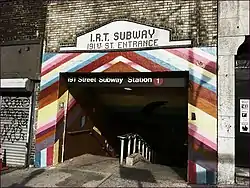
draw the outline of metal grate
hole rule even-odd
[[[1,137],[2,149],[6,151],[7,165],[12,166],[25,166],[26,162],[27,149],[28,137],[30,122],[30,110],[31,102],[30,97],[12,96],[1,96],[1,112],[0,110],[1,126],[0,133]]]

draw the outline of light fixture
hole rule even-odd
[[[124,88],[124,90],[131,91],[133,89],[129,88]]]

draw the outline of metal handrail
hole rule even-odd
[[[128,157],[131,153],[130,154],[131,148],[131,139],[133,139],[133,150],[132,154],[135,153],[137,147],[138,152],[144,157],[147,159],[145,160],[151,161],[152,153],[153,152],[151,147],[145,141],[141,136],[136,133],[128,133],[117,137],[120,138],[121,142],[120,164],[122,165],[123,161],[124,149],[124,141],[127,140],[128,140],[128,154],[127,152]],[[137,142],[138,140],[138,144]]]

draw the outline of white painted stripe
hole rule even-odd
[[[119,61],[124,63],[141,72],[151,72],[151,71],[139,65],[124,57],[120,56],[118,57],[117,57]]]
[[[139,71],[140,72],[151,72],[151,71],[137,64],[133,64],[132,66],[131,64],[131,67]]]
[[[54,62],[54,61],[62,56],[65,56],[65,54],[56,54],[56,55],[50,58],[44,62],[42,64],[42,69],[51,63]]]
[[[92,71],[93,72],[102,72],[114,65],[118,63],[119,62],[121,62],[128,65],[133,68],[139,71],[140,72],[151,72],[151,71],[135,63],[124,57],[120,56],[118,56],[108,63]]]
[[[197,164],[196,165],[196,183],[199,184],[205,184],[206,182],[206,169]]]
[[[50,72],[43,76],[42,75],[41,82],[41,86],[45,85],[47,83],[57,77],[60,72],[66,72],[70,69],[79,65],[83,62],[88,60],[96,55],[96,53],[83,53],[73,58],[66,63],[63,64],[58,67]]]
[[[211,61],[216,62],[216,56],[214,56],[210,54],[205,52],[199,48],[192,48],[192,51],[197,54]]]
[[[0,79],[0,88],[26,88],[26,83],[28,80],[28,78],[23,78],[25,79],[18,78],[20,79]]]
[[[47,148],[46,148],[42,150],[41,151],[41,167],[46,167],[47,165]]]
[[[196,75],[194,76],[202,80],[204,80],[204,75],[208,77],[210,79],[206,82],[209,84],[215,87],[216,87],[216,75],[205,70],[198,66],[193,64],[188,61],[177,56],[165,50],[153,50],[151,51],[147,51],[147,53],[159,59],[169,63],[171,62],[171,65],[183,71],[192,71],[192,75]]]

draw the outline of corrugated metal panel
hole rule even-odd
[[[1,137],[2,149],[6,151],[6,161],[8,166],[25,166],[26,164],[27,146],[29,134],[30,119],[31,109],[31,97],[21,96],[1,96],[1,109],[0,113],[1,123]]]

